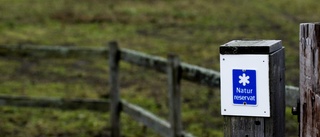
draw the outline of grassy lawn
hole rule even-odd
[[[219,46],[232,40],[280,39],[286,49],[286,81],[287,85],[299,86],[299,71],[297,67],[299,63],[299,24],[305,22],[315,22],[320,12],[315,0],[272,0],[266,1],[206,0],[180,0],[174,1],[166,0],[47,0],[0,0],[0,45],[56,45],[102,47],[109,41],[115,40],[119,42],[121,48],[126,48],[164,57],[169,53],[178,54],[182,61],[219,71]],[[0,57],[0,94],[11,95],[26,95],[36,97],[83,98],[102,98],[109,95],[108,71],[107,60],[100,58],[70,58],[66,59],[56,58],[43,59],[33,58]],[[108,113],[94,112],[83,110],[66,111],[47,108],[43,109],[8,107],[0,107],[0,136],[103,136],[109,134]],[[219,94],[219,89],[213,89],[182,81],[183,101],[183,128],[197,136],[223,136],[223,121],[220,115]],[[146,69],[122,63],[121,68],[121,95],[124,99],[141,106],[163,118],[168,119],[166,76]],[[122,115],[122,130],[125,137],[145,136],[158,137],[153,131],[145,128],[126,115]],[[288,107],[287,114],[287,136],[297,136],[297,128],[296,117],[292,116]]]

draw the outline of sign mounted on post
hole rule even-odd
[[[256,90],[256,70],[234,69],[232,70],[233,84],[233,102],[234,104],[245,105],[257,105]]]
[[[269,81],[269,54],[282,48],[280,41],[276,40],[268,40],[264,41],[232,41],[220,47],[220,58],[221,90],[221,115],[242,116],[249,116],[266,117],[270,117],[270,94]]]
[[[235,40],[225,44],[220,47],[220,67],[221,113],[224,118],[224,136],[252,136],[281,137],[285,136],[285,78],[284,47],[282,47],[280,40],[255,40],[251,41],[239,40]]]

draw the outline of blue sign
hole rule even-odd
[[[257,105],[256,80],[256,70],[249,70],[237,69],[233,69],[232,75],[233,79],[233,104],[234,104],[241,105],[239,104],[246,105]]]

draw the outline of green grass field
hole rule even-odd
[[[286,54],[286,84],[298,86],[299,77],[299,24],[306,22],[317,22],[320,11],[316,0],[284,0],[254,1],[244,0],[240,1],[232,0],[180,0],[176,1],[168,0],[59,0],[0,0],[0,45],[51,45],[104,47],[108,41],[117,40],[122,48],[126,48],[164,57],[169,53],[176,53],[182,61],[219,71],[219,46],[232,40],[282,39]],[[89,58],[85,57],[64,59],[58,58],[32,58],[0,57],[0,94],[9,95],[26,95],[36,97],[83,98],[101,98],[108,95],[108,71],[107,60],[99,58]],[[34,108],[0,107],[0,136],[12,137],[57,136],[104,136],[109,134],[109,117],[107,113],[78,110],[67,111],[48,108],[42,109]],[[182,116],[184,129],[200,137],[206,137],[223,136],[223,121],[220,115],[219,96],[219,89],[213,89],[182,81],[183,101]],[[121,96],[131,102],[141,106],[167,120],[168,111],[166,93],[167,89],[166,76],[143,68],[121,63]],[[152,130],[145,128],[126,115],[122,115],[122,131],[125,137],[135,137],[139,136],[158,137]],[[287,108],[287,136],[296,136],[298,132],[296,118],[289,113],[291,109]]]

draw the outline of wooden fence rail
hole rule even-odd
[[[49,97],[43,98],[37,97],[21,96],[17,96],[1,95],[0,98],[0,105],[3,106],[9,106],[30,107],[38,107],[45,108],[43,107],[50,108],[57,108],[65,110],[82,109],[86,109],[96,111],[104,112],[109,111],[109,107],[108,106],[110,102],[108,101],[110,100],[96,99],[79,99],[81,98],[75,99],[71,99],[51,98],[47,98]]]
[[[109,52],[108,48],[96,48],[85,47],[51,46],[35,46],[31,45],[23,46],[14,46],[2,45],[0,48],[0,56],[17,56],[19,57],[23,56],[44,57],[100,57],[107,58]],[[219,87],[220,76],[219,72],[209,69],[193,65],[187,63],[181,62],[180,66],[182,70],[182,79],[186,80],[211,87]],[[153,69],[160,72],[165,73],[166,69],[167,60],[161,57],[149,55],[144,53],[126,49],[119,49],[121,53],[120,54],[121,61],[122,60],[132,64],[144,67]],[[286,106],[296,106],[296,99],[299,95],[298,92],[299,88],[291,86],[286,86]]]
[[[46,107],[64,109],[68,110],[73,109],[85,109],[104,112],[109,111],[109,107],[108,107],[110,102],[109,100],[95,99],[67,99],[59,98],[37,97],[19,96],[7,95],[0,95],[0,106],[10,106],[31,107]],[[299,91],[298,87],[286,86],[286,106],[288,107],[292,107],[297,105],[297,99],[299,95]]]
[[[159,118],[153,114],[136,105],[129,103],[123,100],[121,100],[122,111],[127,114],[131,116],[131,117],[140,122],[145,124],[148,127],[152,129],[163,136],[167,137],[170,136],[170,123],[166,121]]]
[[[85,47],[51,46],[36,46],[32,45],[22,46],[14,46],[2,45],[0,48],[0,56],[15,56],[22,57],[26,56],[37,57],[93,57],[102,57],[107,58],[109,53],[108,48],[95,48]],[[182,70],[182,78],[189,81],[212,87],[220,87],[220,76],[219,72],[201,67],[185,63],[181,63],[180,66]],[[126,62],[136,65],[141,66],[152,69],[166,74],[166,67],[167,61],[165,58],[154,56],[139,52],[131,50],[125,49],[120,49],[120,59]]]
[[[120,112],[122,111],[128,114],[138,121],[143,123],[157,132],[164,136],[187,136],[191,137],[192,135],[183,131],[181,125],[180,110],[169,115],[170,122],[165,121],[158,118],[151,113],[135,105],[120,99],[118,79],[118,65],[120,60],[136,65],[152,69],[162,73],[167,73],[169,77],[168,79],[169,83],[169,94],[172,98],[170,102],[172,110],[176,110],[177,107],[180,108],[179,102],[173,102],[180,98],[179,83],[180,79],[182,79],[210,87],[220,87],[220,76],[219,72],[201,67],[177,61],[173,61],[178,63],[171,65],[173,68],[168,67],[169,61],[163,58],[142,53],[126,49],[118,49],[115,41],[108,44],[113,48],[109,49],[108,47],[100,48],[76,47],[54,46],[0,46],[0,56],[18,56],[23,57],[27,56],[36,57],[96,57],[109,58],[110,76],[110,88],[111,98],[110,102],[105,100],[70,100],[46,98],[42,99],[23,97],[0,96],[0,105],[27,106],[32,106],[43,107],[47,106],[76,108],[76,104],[86,104],[79,106],[85,106],[85,108],[97,110],[105,110],[110,103],[111,115],[112,136],[116,137],[120,135]],[[296,87],[286,86],[286,106],[296,106],[296,100],[299,95],[299,89]],[[173,82],[173,86],[170,88],[170,82]],[[70,104],[68,105],[61,105],[63,104]],[[171,78],[170,76],[175,76]]]
[[[186,63],[180,63],[179,67],[180,67],[182,72],[181,77],[186,80],[203,85],[205,85],[211,87],[219,87],[220,85],[220,76],[219,72],[201,67],[193,65]],[[150,68],[163,73],[166,73],[166,67],[167,61],[165,58],[154,56],[139,52],[126,49],[121,49],[120,52],[120,56],[121,60],[125,61],[132,64],[148,68]]]
[[[46,57],[44,58],[53,57],[107,57],[108,53],[108,49],[106,48],[100,48],[94,47],[96,48],[84,47],[80,47],[60,46],[45,46],[25,45],[14,46],[12,45],[0,45],[0,56],[8,56],[29,57]]]

